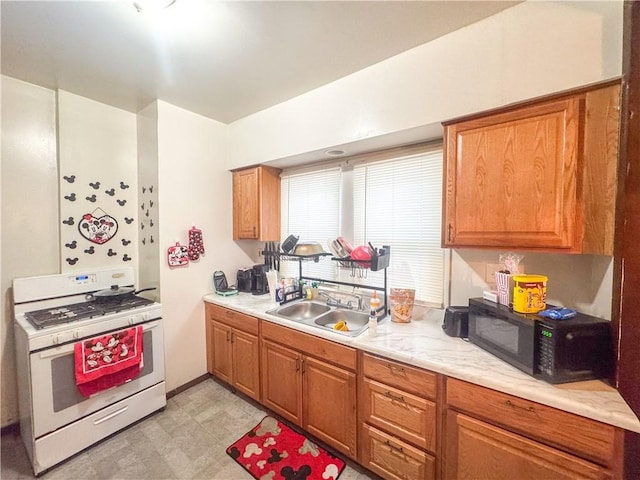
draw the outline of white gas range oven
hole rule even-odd
[[[166,406],[163,326],[161,304],[133,293],[134,273],[131,267],[15,279],[13,284],[15,323],[16,356],[21,434],[36,476],[78,452],[146,416]],[[142,339],[142,360],[139,374],[125,383],[95,393],[87,397],[81,394],[76,383],[76,367],[74,349],[76,343],[122,331],[141,325]],[[115,286],[130,287],[132,293],[105,300],[93,293],[102,292]]]

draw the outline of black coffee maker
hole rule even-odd
[[[236,288],[241,292],[251,292],[253,289],[253,268],[242,268],[237,271]]]
[[[260,295],[269,293],[269,289],[268,284],[266,273],[269,269],[268,265],[260,264],[255,264],[252,269],[252,288],[251,293],[254,295]]]

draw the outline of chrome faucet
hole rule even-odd
[[[334,306],[342,306],[342,300],[332,296],[328,293],[323,291],[320,291],[318,295],[323,296],[327,298],[327,305]]]
[[[327,305],[331,306],[342,307],[349,309],[354,309],[353,300],[349,300],[345,303],[343,303],[342,299],[335,297],[324,291],[320,291],[319,295],[327,298]],[[357,309],[362,311],[362,296],[354,294],[353,295],[349,294],[357,303]]]

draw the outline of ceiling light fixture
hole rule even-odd
[[[337,149],[333,149],[335,150],[326,150],[324,153],[328,156],[341,156],[345,154],[346,152],[343,150]]]
[[[139,13],[145,12],[149,12],[158,11],[168,7],[172,5],[176,0],[137,0],[133,2],[134,6]]]

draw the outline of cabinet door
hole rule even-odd
[[[231,334],[233,358],[232,362],[233,368],[233,386],[243,393],[252,398],[259,401],[260,395],[259,356],[259,344],[257,336],[234,329]]]
[[[210,374],[211,373],[228,384],[232,384],[232,363],[231,338],[231,333],[232,329],[228,326],[211,319],[211,342],[212,349]]]
[[[356,447],[356,374],[309,357],[305,357],[303,365],[303,399],[304,423],[303,428],[328,444],[353,458],[357,456]]]
[[[263,404],[293,423],[302,426],[302,376],[301,371],[302,357],[297,352],[269,341],[262,341],[262,386]]]
[[[452,480],[487,478],[495,480],[529,480],[552,479],[557,480],[568,479],[608,479],[612,476],[605,470],[595,465],[494,426],[450,410],[447,415],[447,440],[445,462],[445,478]]]
[[[575,247],[577,240],[576,224],[582,222],[577,207],[577,183],[582,100],[577,98],[569,98],[523,108],[504,113],[460,122],[446,126],[445,190],[442,241],[444,247],[475,246],[568,249]]]
[[[233,172],[233,205],[234,227],[234,239],[259,239],[259,184],[258,167],[244,170]]]

